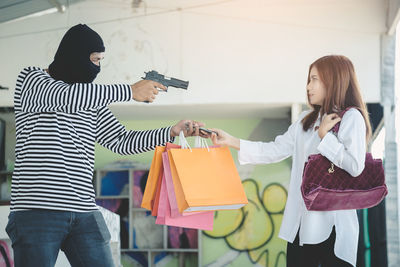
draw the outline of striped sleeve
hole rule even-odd
[[[23,78],[20,95],[21,99],[21,107],[23,112],[35,113],[40,112],[56,112],[75,113],[79,111],[105,106],[113,102],[128,101],[132,99],[132,94],[130,86],[126,84],[112,85],[102,85],[90,83],[84,83],[68,84],[61,81],[54,80],[48,75],[39,69],[32,71],[31,68],[26,68],[20,74]]]
[[[98,108],[96,128],[96,141],[103,146],[118,154],[125,155],[136,154],[154,150],[156,146],[164,145],[168,142],[173,142],[174,138],[170,134],[172,126],[168,127],[150,130],[138,131],[130,130],[132,131],[127,131],[123,125],[119,122],[107,107]]]

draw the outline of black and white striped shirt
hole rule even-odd
[[[120,101],[128,101],[132,99],[131,87],[127,85],[70,84],[54,80],[42,69],[35,67],[27,67],[18,75],[14,98],[16,126],[16,146],[15,150],[16,160],[12,179],[11,210],[42,209],[82,212],[97,210],[92,182],[94,167],[94,155],[95,141],[114,152],[124,155],[134,154],[152,150],[157,146],[174,140],[170,135],[171,127],[142,131],[127,131],[118,121],[107,107],[110,103]]]

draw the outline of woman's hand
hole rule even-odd
[[[222,130],[218,129],[209,129],[213,131],[212,135],[211,133],[211,138],[214,145],[227,146],[240,150],[240,139],[237,138],[230,135]]]
[[[204,123],[190,120],[181,120],[175,125],[171,128],[171,136],[174,137],[179,136],[180,131],[184,131],[183,132],[185,136],[198,136],[199,134],[199,127],[202,127],[206,125]]]
[[[328,132],[339,122],[341,121],[341,118],[335,113],[331,113],[333,114],[326,115],[323,119],[320,125],[318,130],[318,134],[321,139],[323,139]]]

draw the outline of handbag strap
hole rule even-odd
[[[354,106],[351,106],[347,107],[343,112],[342,110],[339,114],[339,117],[342,118],[347,111],[352,108],[354,108],[358,109],[359,108]],[[332,129],[332,132],[336,134],[339,132],[340,124],[342,122],[338,122]]]
[[[332,129],[331,131],[336,135],[337,135],[339,131],[340,125],[341,122],[339,121]],[[345,110],[340,112],[339,115],[340,118],[342,118],[347,111],[352,108],[356,108],[358,111],[358,107],[352,106],[350,106],[345,109]],[[333,173],[335,170],[335,166],[331,161],[331,166],[328,170],[329,173]]]

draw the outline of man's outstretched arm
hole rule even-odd
[[[128,101],[133,99],[137,101],[147,101],[152,102],[158,92],[157,88],[166,89],[163,85],[153,81],[140,81],[132,85],[125,84],[105,85],[90,83],[82,83],[68,84],[61,81],[55,80],[38,68],[30,67],[23,70],[18,77],[15,95],[15,99],[17,103],[19,102],[23,112],[56,112],[75,113],[79,111],[106,106],[113,102],[117,102]]]
[[[136,131],[132,130],[128,131],[125,128],[115,117],[107,107],[98,108],[97,114],[96,131],[96,140],[98,143],[116,153],[124,155],[135,154],[154,150],[156,146],[164,145],[168,142],[173,142],[175,138],[182,130],[185,136],[195,136],[199,135],[204,137],[199,131],[199,127],[203,127],[204,123],[187,120],[182,120],[172,126],[150,130]]]

